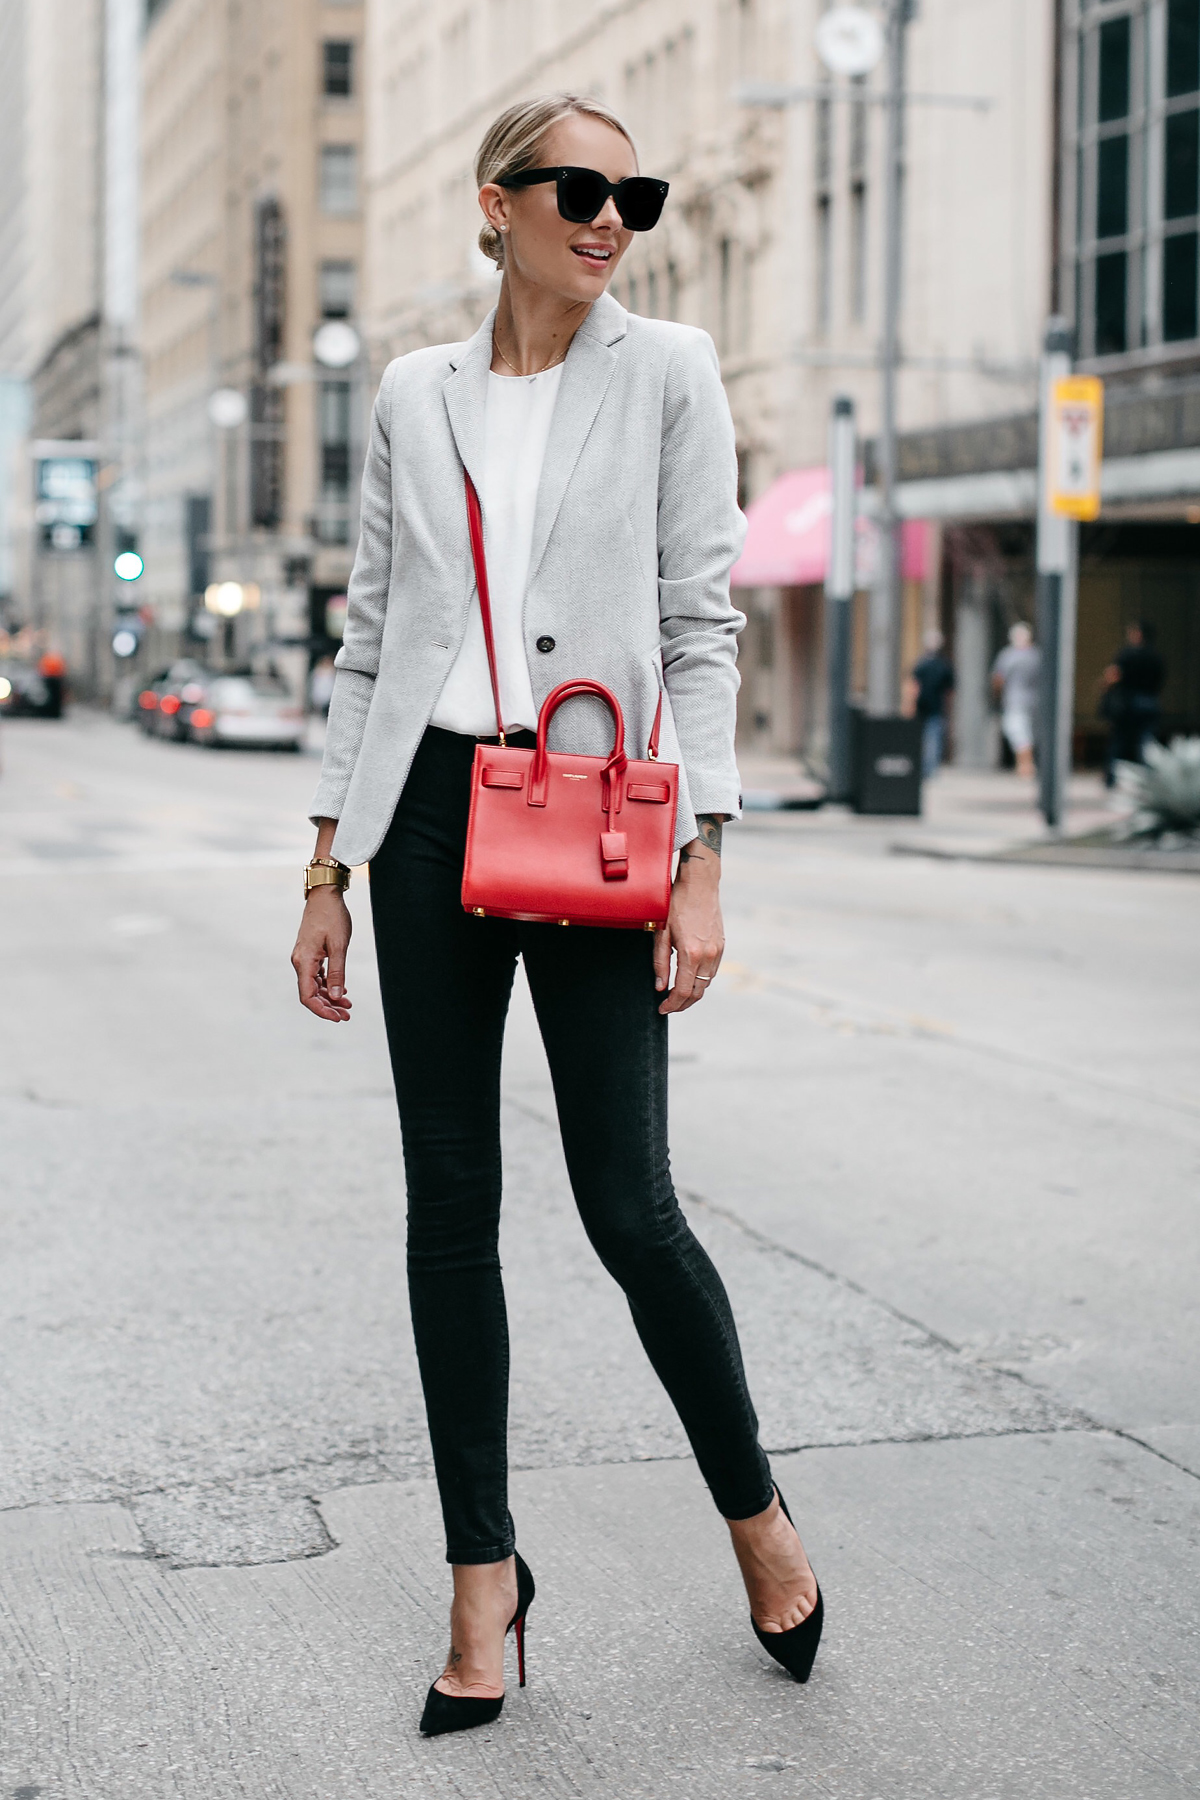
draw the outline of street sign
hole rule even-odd
[[[36,463],[36,522],[40,528],[43,543],[54,550],[77,550],[91,540],[97,517],[96,463],[92,457],[66,454],[41,456]]]
[[[1103,424],[1104,386],[1099,377],[1071,376],[1055,380],[1051,388],[1047,468],[1047,503],[1050,511],[1059,516],[1084,521],[1097,519],[1101,507],[1100,482]]]

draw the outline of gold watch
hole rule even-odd
[[[349,867],[333,859],[325,858],[313,858],[306,867],[304,873],[304,894],[306,899],[315,888],[327,886],[336,886],[343,894],[350,884],[351,871]]]

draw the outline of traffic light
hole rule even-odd
[[[114,626],[111,645],[113,656],[123,661],[135,656],[140,648],[143,634],[143,624],[136,614],[130,615],[119,615]]]
[[[138,550],[136,533],[126,528],[117,526],[114,536],[114,553],[113,572],[121,582],[131,583],[137,581],[144,572],[144,562]]]

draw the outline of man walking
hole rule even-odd
[[[1017,773],[1029,779],[1035,774],[1034,751],[1035,720],[1037,711],[1041,652],[1033,642],[1032,630],[1026,622],[1013,624],[1009,632],[1009,644],[996,656],[991,675],[993,690],[1001,700],[1002,730],[1016,760]]]
[[[927,778],[935,773],[944,758],[948,700],[955,687],[955,673],[952,665],[945,655],[943,633],[932,628],[923,635],[924,654],[914,666],[911,678],[916,690],[915,711],[922,725],[923,774]]]
[[[1148,623],[1134,622],[1126,628],[1126,644],[1103,673],[1101,679],[1104,690],[1100,709],[1110,726],[1105,769],[1106,787],[1115,785],[1115,763],[1120,760],[1136,763],[1143,762],[1146,741],[1153,734],[1160,712],[1160,696],[1165,680],[1165,666],[1162,656],[1154,647],[1154,627]]]

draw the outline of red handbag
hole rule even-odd
[[[469,475],[464,471],[470,536],[499,737],[498,745],[480,743],[475,750],[461,898],[471,914],[539,922],[656,930],[667,925],[677,798],[678,767],[657,761],[662,705],[661,691],[645,762],[626,757],[623,714],[617,696],[602,683],[582,678],[563,682],[548,695],[539,713],[536,750],[508,746],[503,729],[479,498]],[[548,751],[547,734],[555,711],[567,698],[594,693],[610,707],[615,725],[613,749],[608,758]]]

